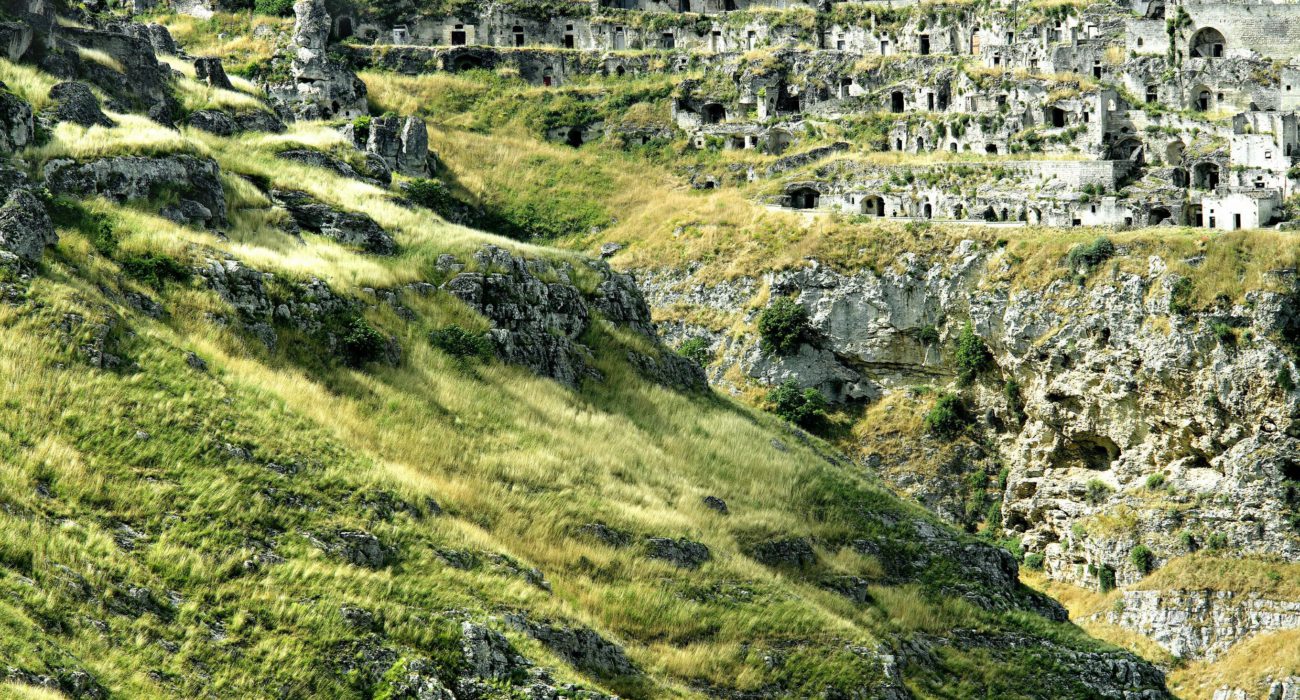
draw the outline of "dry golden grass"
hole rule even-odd
[[[87,160],[104,157],[132,155],[154,155],[176,153],[206,154],[206,150],[201,143],[176,130],[165,127],[143,116],[128,114],[109,113],[109,117],[117,123],[116,127],[95,126],[87,128],[68,122],[59,122],[53,129],[52,139],[44,145],[29,149],[25,154],[28,158],[42,163],[58,158],[70,158],[76,160]]]
[[[119,73],[124,73],[126,68],[115,58],[109,54],[101,50],[93,49],[82,47],[77,47],[77,54],[83,60],[95,63],[102,66]]]
[[[49,96],[50,89],[60,82],[56,78],[33,67],[14,63],[0,58],[0,82],[4,83],[8,89],[31,104],[34,111],[41,111],[53,105],[53,101]]]
[[[1265,697],[1272,681],[1300,674],[1300,629],[1257,635],[1235,645],[1225,654],[1212,662],[1191,662],[1170,672],[1168,677],[1170,688],[1185,700],[1212,700],[1215,692],[1224,687],[1244,688],[1253,697]]]
[[[1300,600],[1300,564],[1254,557],[1236,557],[1216,556],[1211,553],[1199,552],[1172,559],[1133,587],[1146,590],[1176,589],[1231,591],[1243,594],[1256,593],[1266,598],[1290,601]]]

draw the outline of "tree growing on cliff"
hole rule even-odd
[[[800,389],[795,380],[788,380],[770,391],[767,396],[767,400],[776,414],[802,427],[811,429],[817,427],[824,418],[828,403],[824,395],[815,388]]]
[[[992,355],[984,341],[974,332],[972,323],[967,320],[957,340],[955,360],[959,385],[964,386],[970,385],[979,374],[992,366]]]
[[[783,355],[789,355],[797,351],[800,345],[812,337],[812,330],[809,324],[809,315],[806,309],[789,297],[779,297],[761,312],[758,321],[758,328],[764,349]]]

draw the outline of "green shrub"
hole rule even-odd
[[[709,347],[710,343],[705,337],[693,337],[683,342],[678,348],[678,353],[701,367],[707,366],[713,357]]]
[[[924,418],[924,422],[928,431],[940,437],[951,439],[959,435],[968,425],[970,421],[968,414],[960,398],[954,394],[948,393],[939,397],[934,405],[927,413]]]
[[[1182,548],[1189,553],[1196,551],[1197,545],[1195,538],[1191,532],[1187,530],[1183,530],[1178,534],[1179,541]]]
[[[1228,539],[1226,534],[1218,532],[1212,534],[1207,538],[1206,543],[1207,548],[1213,551],[1216,551],[1224,549],[1228,546]]]
[[[1144,575],[1148,574],[1153,570],[1155,563],[1155,555],[1146,545],[1138,545],[1130,552],[1130,561],[1139,572]]]
[[[1159,490],[1166,484],[1166,477],[1161,473],[1155,473],[1150,475],[1149,475],[1145,481],[1146,488],[1153,490]]]
[[[1194,286],[1192,280],[1186,277],[1180,277],[1172,286],[1170,292],[1169,309],[1170,313],[1177,315],[1186,315],[1192,311],[1192,295],[1194,290]]]
[[[1091,270],[1115,255],[1115,246],[1106,236],[1100,236],[1089,244],[1079,244],[1070,249],[1067,255],[1067,263],[1072,269],[1083,268]]]
[[[1296,384],[1291,370],[1287,367],[1283,367],[1279,369],[1276,380],[1278,387],[1284,392],[1289,393],[1295,390]]]
[[[766,397],[773,412],[791,422],[806,428],[812,428],[818,426],[824,418],[828,403],[823,394],[815,388],[801,389],[795,381],[789,380],[771,390]]]
[[[190,269],[180,262],[164,254],[150,251],[128,255],[118,262],[126,275],[156,290],[161,290],[166,283],[188,281],[191,275]]]
[[[1099,587],[1101,592],[1105,593],[1111,591],[1116,587],[1115,570],[1109,566],[1103,566],[1097,570]]]
[[[457,325],[451,325],[433,331],[430,335],[430,341],[433,346],[453,357],[458,359],[475,358],[489,358],[492,354],[492,344],[483,334],[475,334]]]
[[[1113,489],[1104,482],[1098,479],[1090,479],[1086,485],[1086,497],[1088,502],[1094,505],[1098,504],[1107,498]]]
[[[1216,322],[1211,325],[1211,330],[1220,344],[1226,347],[1235,347],[1237,340],[1237,336],[1235,330],[1229,324],[1222,322]]]
[[[933,326],[924,326],[918,330],[917,335],[918,341],[927,346],[934,345],[938,343],[940,339],[940,334],[937,328]]]
[[[969,385],[982,372],[991,366],[993,358],[985,343],[974,331],[971,322],[967,321],[958,337],[955,358],[958,380],[960,385]]]
[[[1003,392],[1007,405],[1009,414],[1016,423],[1023,423],[1026,418],[1024,411],[1024,405],[1020,386],[1017,380],[1013,378],[1009,378],[1005,383]]]
[[[446,218],[456,209],[458,202],[444,183],[440,181],[431,179],[416,179],[404,184],[402,188],[406,197],[417,205],[427,208]]]
[[[803,307],[788,297],[780,297],[774,301],[759,314],[758,327],[764,349],[783,355],[792,354],[813,335],[809,324],[809,314]]]
[[[1045,559],[1043,555],[1038,553],[1030,553],[1025,556],[1024,563],[1029,570],[1040,571],[1043,569]]]
[[[341,347],[343,358],[346,364],[352,367],[360,367],[381,357],[386,349],[387,342],[384,336],[380,333],[361,317],[355,317],[347,326],[342,338]]]
[[[254,11],[259,14],[285,17],[293,15],[294,0],[257,0],[254,4]]]
[[[363,115],[354,119],[352,124],[356,142],[367,143],[369,137],[371,125],[371,117],[367,115]]]

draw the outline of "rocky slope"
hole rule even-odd
[[[845,403],[891,402],[919,385],[948,385],[959,370],[953,344],[967,322],[992,355],[963,397],[976,437],[1005,469],[998,524],[1054,578],[1093,588],[1134,583],[1166,560],[1198,551],[1297,558],[1297,480],[1300,476],[1296,341],[1300,334],[1295,291],[1251,291],[1238,302],[1223,301],[1192,309],[1190,284],[1204,258],[1175,261],[1121,246],[1113,259],[1090,266],[1062,261],[1048,282],[1013,281],[1018,259],[998,246],[967,241],[937,254],[908,254],[880,270],[842,273],[811,260],[801,268],[717,283],[702,283],[676,270],[648,270],[641,282],[665,332],[677,341],[705,337],[717,355],[709,373],[720,386],[770,385],[791,379]],[[1286,613],[1295,604],[1193,591],[1132,591],[1111,621],[1150,636],[1177,655],[1209,656],[1254,632],[1295,626]],[[961,520],[961,478],[916,479],[914,462],[926,452],[914,443],[889,448],[868,440],[860,445],[866,460],[889,479],[955,520]],[[768,351],[751,334],[725,330],[731,322],[749,328],[769,296],[789,295],[809,311],[814,338],[787,356]],[[1294,285],[1295,269],[1275,269],[1270,287],[1284,290]],[[1186,262],[1190,276],[1170,272],[1172,262]],[[690,322],[691,315],[715,319],[709,326]]]
[[[412,698],[790,697],[897,698],[940,696],[1165,698],[1164,674],[1132,654],[1096,642],[1066,623],[1061,605],[1019,583],[1017,559],[889,493],[819,439],[708,392],[700,368],[664,347],[634,279],[598,262],[450,226],[391,187],[391,172],[421,174],[431,163],[415,122],[386,120],[378,128],[401,138],[358,140],[356,124],[309,122],[361,110],[365,91],[326,51],[328,14],[320,1],[300,0],[289,65],[293,79],[234,94],[218,62],[199,58],[192,77],[160,63],[154,50],[172,50],[164,32],[80,9],[24,0],[8,10],[36,29],[0,68],[23,79],[6,98],[44,109],[9,108],[0,225],[5,303],[0,308],[0,375],[7,391],[0,413],[0,610],[0,694],[49,692],[70,698],[271,697]]]

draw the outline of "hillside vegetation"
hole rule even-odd
[[[56,168],[127,155],[149,161],[182,155],[214,159],[229,212],[218,232],[160,217],[181,195],[165,187],[127,201],[45,193],[60,239],[36,267],[12,267],[0,313],[0,455],[0,662],[9,695],[20,697],[256,697],[425,698],[455,686],[460,697],[597,696],[877,697],[906,689],[920,697],[1092,697],[1097,685],[1162,691],[1158,672],[1061,621],[1056,604],[1018,584],[1011,557],[892,494],[817,438],[721,395],[660,387],[631,358],[659,351],[654,339],[598,313],[582,336],[593,372],[575,389],[481,353],[488,321],[441,286],[460,273],[502,273],[479,257],[485,246],[502,246],[551,284],[591,296],[609,273],[572,253],[528,245],[448,223],[380,186],[279,156],[292,148],[362,164],[333,124],[297,123],[285,133],[222,137],[110,110],[113,127],[59,123],[11,162],[36,183]],[[321,234],[290,232],[285,208],[271,204],[274,189],[297,189],[330,208],[367,215],[396,241],[395,256],[369,255]],[[249,84],[218,93],[184,75],[171,77],[184,111],[261,109]],[[11,91],[39,109],[58,79],[30,66],[2,62],[0,72]],[[520,188],[554,189],[530,178],[553,164],[550,147],[501,140],[505,148],[543,153],[544,161],[515,165]],[[654,215],[625,206],[624,179],[599,203],[613,220]],[[468,134],[465,152],[438,141],[452,169],[489,148],[486,136]],[[215,51],[211,36],[177,30],[178,38]],[[264,46],[230,39],[253,62]]]

